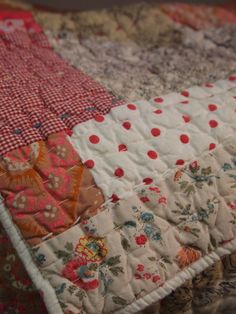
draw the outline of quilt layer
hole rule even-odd
[[[7,24],[2,30],[0,53],[5,56],[2,68],[2,107],[0,179],[1,204],[0,219],[34,283],[40,291],[49,312],[54,314],[135,313],[160,300],[224,256],[236,251],[236,201],[235,197],[236,181],[236,148],[235,131],[236,99],[236,76],[232,75],[223,80],[189,88],[181,92],[158,96],[148,101],[122,102],[85,74],[71,67],[53,52],[40,29],[29,26],[30,16],[26,14],[24,24],[19,26],[16,22],[12,32]]]

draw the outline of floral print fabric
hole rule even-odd
[[[208,28],[196,31],[189,27],[172,22],[161,10],[160,6],[156,4],[135,4],[135,5],[109,9],[100,11],[69,14],[60,14],[40,12],[35,12],[35,16],[46,32],[50,42],[56,51],[69,62],[89,74],[109,90],[129,101],[135,101],[141,99],[149,99],[157,95],[180,90],[195,85],[200,85],[204,82],[211,82],[227,76],[236,69],[236,25],[223,25],[218,28]],[[208,7],[211,14],[206,14],[208,23],[212,17],[213,11],[212,7]],[[197,6],[191,5],[191,12],[197,12]]]
[[[46,142],[37,142],[25,147],[9,152],[2,157],[0,163],[0,174],[1,178],[0,185],[1,193],[10,212],[15,223],[21,231],[25,239],[31,244],[35,244],[49,237],[62,232],[77,222],[81,215],[92,216],[104,201],[103,197],[100,191],[96,186],[91,175],[86,167],[82,164],[80,159],[68,141],[66,133],[60,132],[49,136]]]
[[[125,307],[152,291],[161,287],[165,288],[171,278],[178,278],[178,273],[196,262],[196,268],[201,258],[232,241],[236,235],[235,197],[236,143],[234,139],[230,138],[213,152],[204,154],[199,158],[180,169],[176,168],[171,171],[169,175],[161,180],[156,184],[142,185],[136,188],[132,196],[105,205],[102,212],[61,234],[33,248],[36,260],[44,276],[46,276],[56,291],[62,307],[65,311],[93,313],[95,305],[98,313],[110,313],[115,310],[121,309],[125,312]]]
[[[47,311],[40,296],[38,291],[37,291],[19,258],[1,224],[0,226],[0,253],[1,257],[0,262],[0,310],[1,314],[28,314],[32,313],[41,314],[47,314]]]

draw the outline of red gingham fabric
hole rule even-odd
[[[64,130],[72,127],[77,124],[93,118],[97,115],[102,115],[107,114],[112,107],[119,105],[123,103],[108,92],[99,84],[82,72],[70,66],[55,53],[50,47],[45,35],[33,24],[37,30],[32,31],[32,26],[29,21],[29,16],[27,16],[27,25],[30,25],[30,31],[21,29],[7,32],[0,29],[0,155],[9,151],[36,141],[43,140],[50,134]]]

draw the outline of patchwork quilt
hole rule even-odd
[[[20,23],[13,13],[5,12],[0,23],[1,84],[0,165],[0,219],[27,271],[41,295],[50,314],[136,313],[161,300],[173,291],[178,291],[181,285],[236,251],[236,197],[236,142],[235,138],[236,94],[236,74],[215,82],[209,82],[180,91],[157,96],[149,100],[125,102],[113,95],[87,75],[69,65],[52,50],[45,36],[30,14],[22,11]],[[8,257],[8,270],[10,262],[16,257]],[[41,304],[41,314],[47,311]],[[232,284],[227,289],[234,289]]]

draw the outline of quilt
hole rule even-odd
[[[198,29],[184,25],[175,23],[161,11],[160,5],[142,3],[134,5],[103,10],[66,14],[39,12],[34,13],[36,19],[42,26],[52,46],[65,60],[89,74],[109,90],[128,101],[133,101],[152,98],[159,94],[168,93],[190,87],[194,85],[200,85],[204,82],[215,81],[228,76],[236,70],[236,24],[218,23],[222,26],[209,25],[209,17],[214,18],[214,9],[210,6],[202,8],[195,5],[183,7],[181,12],[188,16],[193,24],[194,20],[194,12],[201,12],[208,24],[208,28]],[[166,8],[174,10],[176,6],[172,3]],[[197,14],[199,20],[204,25]]]
[[[183,283],[211,265],[221,257],[234,252],[235,217],[234,213],[235,207],[234,191],[235,187],[235,100],[236,76],[230,75],[227,79],[197,87],[189,88],[181,92],[158,96],[148,101],[133,101],[127,104],[116,98],[83,73],[70,67],[51,50],[46,38],[28,14],[23,17],[25,23],[10,30],[8,25],[2,29],[2,54],[7,62],[3,66],[2,101],[3,117],[8,119],[2,123],[1,162],[1,220],[26,268],[45,301],[48,311],[52,313],[95,313],[94,308],[99,313],[135,313],[160,300]],[[10,110],[4,111],[7,102]],[[16,76],[20,84],[14,84]],[[235,288],[231,283],[229,290]]]

